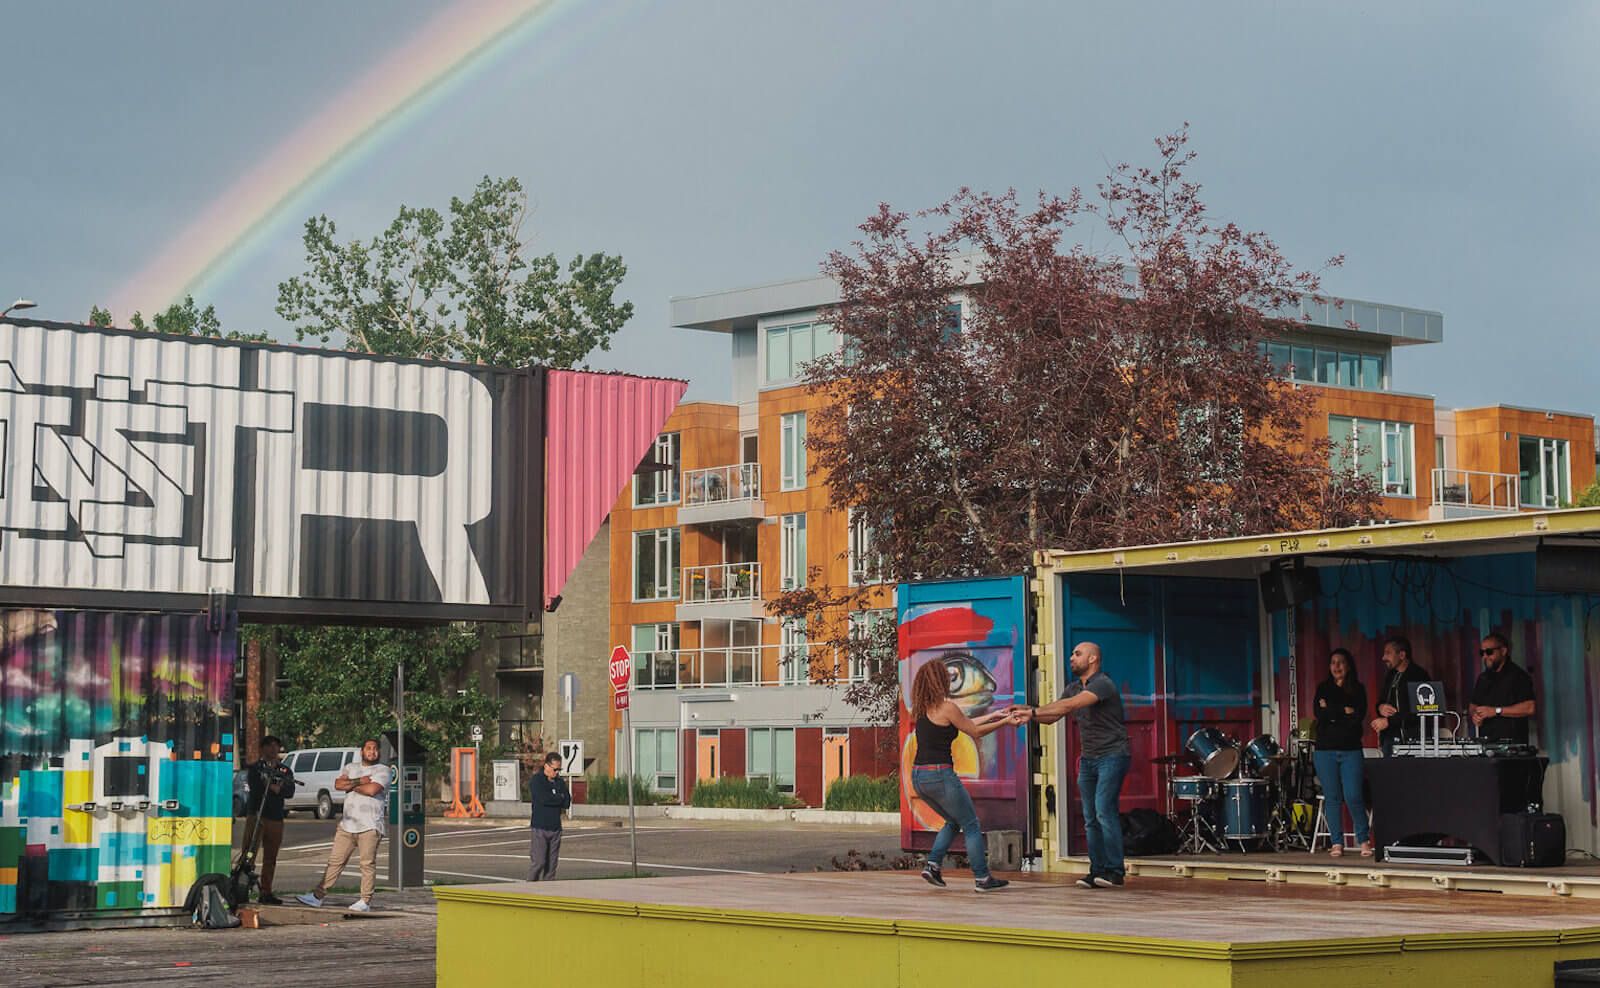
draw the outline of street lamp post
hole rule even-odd
[[[19,298],[10,305],[0,312],[0,319],[3,319],[13,311],[19,311],[29,309],[36,307],[36,303],[30,300]]]

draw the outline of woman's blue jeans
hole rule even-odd
[[[914,767],[912,774],[912,789],[946,822],[936,836],[927,859],[928,864],[936,868],[940,867],[958,831],[964,835],[966,851],[975,879],[982,880],[990,877],[987,861],[985,842],[974,805],[964,786],[952,767]]]
[[[1343,844],[1343,808],[1349,806],[1358,843],[1365,843],[1369,840],[1368,823],[1363,793],[1364,769],[1364,755],[1361,749],[1347,751],[1319,750],[1314,752],[1315,769],[1324,797],[1324,810],[1332,845],[1338,846]]]

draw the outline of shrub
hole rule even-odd
[[[797,801],[777,790],[772,782],[758,782],[743,778],[725,777],[697,783],[691,795],[690,804],[695,807],[712,808],[757,809],[782,808],[799,805]]]
[[[586,776],[587,786],[586,803],[598,805],[625,805],[628,801],[628,792],[626,782],[623,778],[600,774]],[[644,778],[640,776],[635,776],[631,779],[633,787],[633,800],[636,805],[651,805],[659,801],[655,794],[651,792]]]
[[[824,809],[857,812],[898,812],[900,804],[899,784],[895,777],[848,776],[837,779],[828,789],[825,800]]]

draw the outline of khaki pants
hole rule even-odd
[[[315,891],[320,898],[336,881],[344,869],[351,855],[359,848],[361,879],[361,899],[370,901],[375,887],[377,866],[377,852],[382,835],[376,830],[367,830],[354,835],[341,827],[336,830],[328,865],[323,878]]]

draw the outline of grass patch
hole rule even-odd
[[[804,804],[792,797],[779,792],[773,783],[753,781],[745,778],[726,777],[697,783],[691,795],[690,806],[706,808],[759,809],[793,808]]]
[[[898,780],[894,777],[847,776],[837,779],[827,790],[824,809],[851,812],[899,812],[900,797]]]
[[[600,774],[586,775],[587,786],[585,803],[597,805],[626,805],[628,801],[628,781],[632,783],[634,804],[646,806],[657,804],[662,800],[651,791],[645,779],[639,775],[628,779]]]

